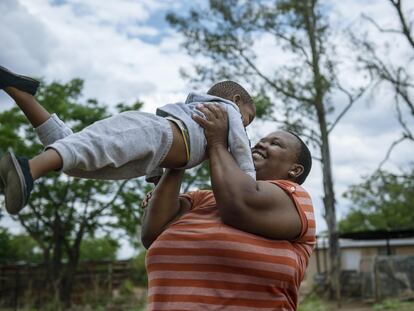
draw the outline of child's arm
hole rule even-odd
[[[250,143],[241,118],[239,112],[229,105],[225,105],[226,110],[228,115],[229,125],[228,142],[230,151],[235,159],[240,168],[247,174],[255,179],[256,178],[255,169],[252,156],[251,150]]]

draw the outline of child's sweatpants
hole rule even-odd
[[[38,135],[45,148],[52,148],[58,152],[62,158],[63,162],[62,170],[69,175],[85,178],[102,179],[128,179],[146,175],[154,170],[164,159],[172,145],[173,133],[170,123],[164,118],[153,114],[136,111],[128,111],[96,122],[77,133],[73,133],[55,114],[50,119],[36,129]]]

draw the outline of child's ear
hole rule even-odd
[[[241,97],[239,94],[235,94],[237,95],[234,95],[232,101],[238,106],[240,106],[242,104]]]

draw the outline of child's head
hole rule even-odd
[[[253,101],[251,97],[247,91],[243,87],[237,83],[232,81],[224,81],[218,83],[214,85],[208,90],[207,94],[220,97],[234,102],[239,108],[243,119],[243,123],[245,127],[251,123],[256,115],[256,109]]]

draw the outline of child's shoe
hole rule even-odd
[[[18,158],[11,152],[7,152],[5,156],[0,161],[0,186],[2,186],[5,199],[5,206],[8,213],[14,215],[20,212],[27,203],[33,188],[33,179],[30,172],[30,169],[28,160],[24,158]]]
[[[5,68],[0,66],[0,89],[11,86],[35,96],[37,90],[39,86],[39,81],[36,80],[29,77],[24,76],[16,74]]]

